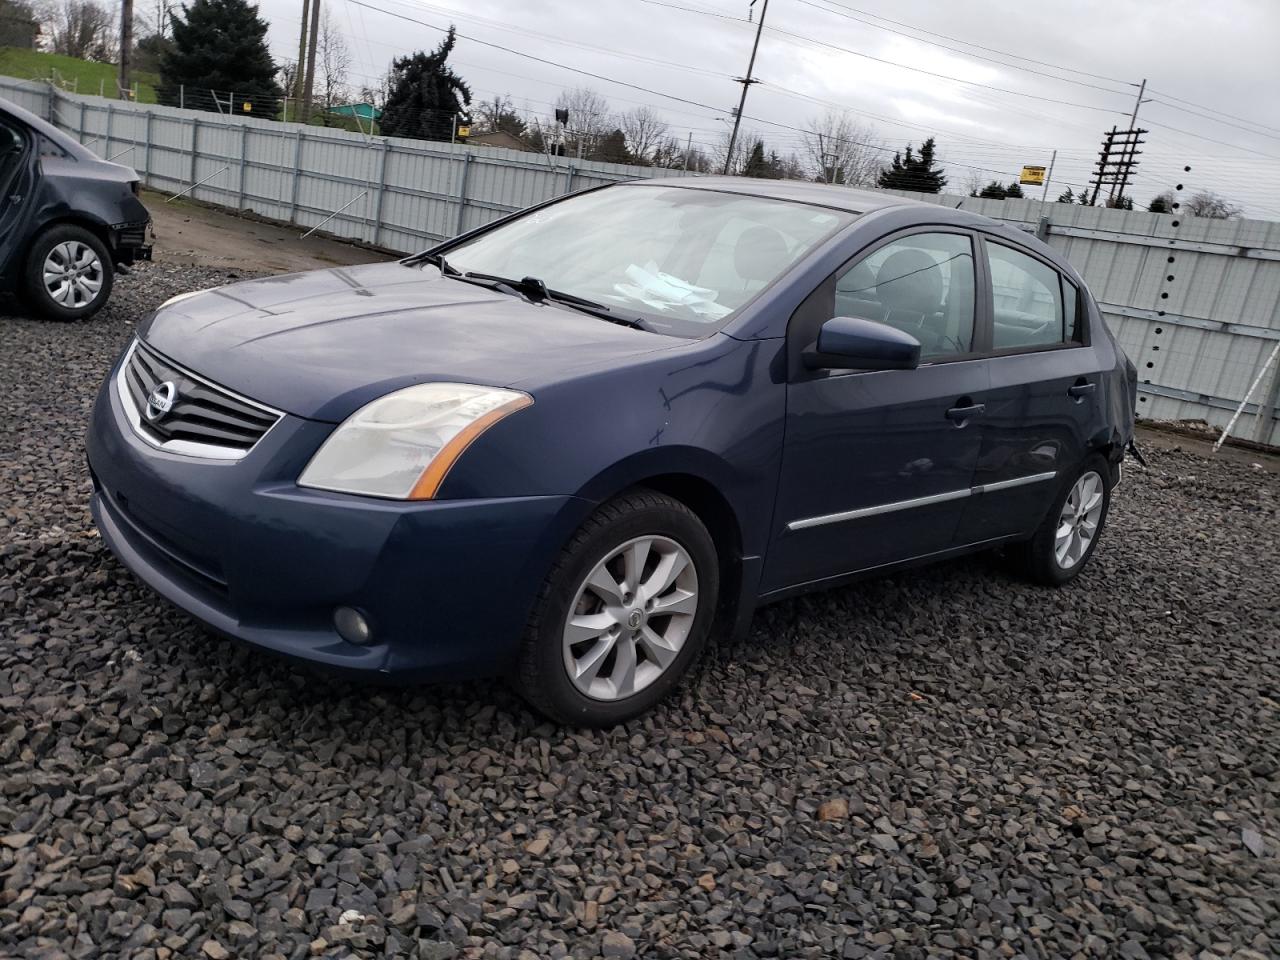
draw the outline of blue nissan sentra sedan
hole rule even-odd
[[[414,680],[503,673],[544,714],[568,724],[609,725],[639,715],[671,690],[718,626],[728,634],[746,629],[756,605],[875,572],[1006,545],[1034,580],[1059,586],[1079,574],[1097,545],[1133,426],[1136,377],[1076,271],[1040,241],[978,215],[878,194],[808,183],[711,178],[620,183],[540,205],[398,262],[264,278],[172,298],[144,321],[100,390],[88,438],[95,520],[112,551],[149,586],[216,631],[269,650],[333,668]]]

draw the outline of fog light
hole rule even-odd
[[[333,617],[334,626],[340,636],[348,642],[357,645],[367,645],[372,642],[372,629],[366,617],[359,611],[350,607],[343,606],[335,609]]]

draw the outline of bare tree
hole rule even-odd
[[[1182,208],[1192,216],[1215,219],[1232,219],[1240,217],[1243,212],[1242,207],[1211,191],[1203,191],[1195,193],[1182,203]]]
[[[166,39],[171,35],[171,14],[178,11],[179,5],[172,0],[149,0],[135,13],[135,33],[141,37],[156,35]]]
[[[504,132],[516,137],[522,137],[526,131],[526,125],[516,109],[509,95],[497,95],[474,106],[473,114],[477,131],[487,133]]]
[[[874,127],[857,121],[850,113],[832,108],[810,124],[810,129],[802,135],[806,161],[815,177],[825,181],[855,186],[874,186],[885,152]]]
[[[566,132],[568,143],[567,152],[575,152],[580,141],[584,157],[591,155],[605,136],[612,131],[614,125],[611,121],[611,108],[607,100],[597,92],[587,87],[581,87],[561,92],[554,105],[557,110],[567,110],[569,116]]]
[[[117,45],[115,16],[105,7],[90,0],[62,0],[61,3],[51,2],[42,9],[43,33],[48,39],[50,52],[81,59],[106,62],[113,62]]]
[[[323,12],[318,43],[318,57],[321,77],[320,92],[326,126],[330,123],[330,109],[346,98],[346,88],[352,57],[343,36],[326,7]]]
[[[619,119],[619,125],[624,134],[628,148],[638,162],[658,164],[653,155],[668,135],[669,126],[654,109],[646,106],[641,106],[621,115]]]
[[[964,192],[969,196],[977,196],[983,189],[985,185],[981,172],[975,169],[970,169],[966,176],[963,185]]]

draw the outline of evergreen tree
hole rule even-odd
[[[1016,181],[1009,184],[1005,189],[1005,198],[1010,199],[1020,199],[1025,197],[1020,184]]]
[[[384,135],[433,140],[452,140],[455,118],[464,114],[472,99],[469,85],[448,66],[446,61],[456,42],[455,29],[451,26],[446,37],[432,53],[420,52],[392,61],[390,87],[379,129]]]
[[[1147,207],[1148,211],[1154,213],[1172,213],[1173,192],[1166,190],[1154,197]]]
[[[281,92],[276,80],[277,69],[271,57],[267,43],[268,24],[258,15],[258,7],[244,0],[194,0],[178,14],[171,14],[172,47],[161,54],[162,83],[175,88],[182,84],[193,94],[185,98],[186,105],[213,111],[223,109],[212,99],[216,95],[223,103],[234,91],[237,99],[253,103],[253,116],[276,118]]]
[[[1072,189],[1069,186],[1068,189],[1057,198],[1057,202],[1070,204],[1076,202],[1076,198]]]
[[[1089,192],[1087,188],[1084,188],[1078,197],[1078,202],[1082,205],[1087,205],[1092,206],[1093,204],[1090,198]]]
[[[882,188],[912,191],[926,193],[940,193],[947,183],[947,179],[940,169],[934,166],[935,144],[934,138],[930,137],[921,145],[918,157],[913,155],[912,145],[907,145],[905,155],[896,153],[891,167],[881,171],[878,180],[878,186]]]
[[[978,195],[979,198],[1004,199],[1007,194],[1004,186],[997,181],[993,180],[984,187]]]
[[[767,163],[764,153],[764,146],[762,141],[756,139],[749,153],[742,175],[746,177],[765,178],[769,176]]]
[[[602,137],[592,154],[592,159],[608,162],[628,164],[634,163],[635,159],[628,149],[624,132],[620,129],[616,129]]]

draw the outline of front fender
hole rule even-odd
[[[739,341],[721,334],[672,350],[643,356],[620,366],[529,389],[535,403],[498,423],[473,443],[447,476],[440,490],[440,498],[558,495],[596,504],[631,486],[657,476],[687,474],[712,484],[733,510],[742,532],[742,550],[749,555],[762,553],[768,541],[782,449],[785,403],[780,340]]]

